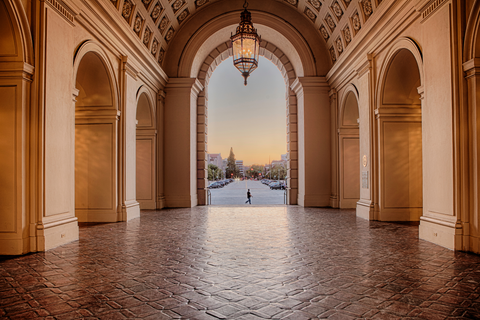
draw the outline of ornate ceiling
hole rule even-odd
[[[110,0],[111,4],[117,8],[119,14],[126,22],[143,43],[161,65],[168,45],[182,24],[198,11],[203,9],[215,1],[229,1],[227,0]],[[276,0],[280,2],[286,2],[292,9],[297,10],[308,20],[312,23],[325,40],[333,62],[335,63],[379,6],[383,0]],[[249,0],[252,2],[261,0]]]

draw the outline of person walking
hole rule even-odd
[[[249,202],[247,203],[251,204],[251,199],[252,195],[251,194],[250,189],[248,189],[247,194],[247,201],[245,203]]]

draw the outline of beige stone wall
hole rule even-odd
[[[207,143],[208,79],[218,63],[229,57],[228,38],[238,22],[238,13],[231,10],[232,3],[241,5],[241,1],[213,1],[199,14],[192,15],[175,32],[172,38],[157,39],[160,31],[155,30],[152,38],[145,38],[145,31],[136,32],[133,15],[123,18],[121,8],[108,1],[35,1],[7,0],[0,3],[0,116],[1,185],[0,200],[0,254],[17,254],[45,250],[79,238],[77,221],[127,221],[140,215],[140,208],[187,207],[206,204],[205,155]],[[478,32],[480,5],[477,1],[404,0],[375,2],[371,14],[354,0],[345,12],[349,19],[339,18],[336,23],[348,23],[331,29],[325,41],[315,25],[294,8],[281,1],[267,0],[251,3],[251,9],[262,37],[262,54],[278,66],[288,85],[286,105],[289,163],[289,203],[307,206],[357,207],[357,216],[372,220],[420,220],[420,238],[454,249],[479,252],[479,191],[478,78]],[[132,13],[145,18],[148,10],[139,2]],[[154,38],[163,46],[161,53],[152,46]],[[141,26],[154,28],[149,17]],[[354,105],[359,114],[346,110],[346,106]]]

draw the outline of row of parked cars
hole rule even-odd
[[[235,180],[232,179],[224,179],[226,180],[221,180],[213,182],[208,186],[209,189],[216,188],[221,188],[229,184]]]
[[[271,190],[285,190],[286,188],[285,182],[284,181],[280,181],[265,179],[261,180],[261,184],[262,183],[269,186]]]

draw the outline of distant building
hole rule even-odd
[[[223,169],[224,169],[223,164],[223,160],[221,156],[221,153],[209,153],[208,156],[208,164],[212,164],[217,166],[218,168]]]
[[[283,161],[287,161],[288,159],[288,154],[282,154],[281,157],[282,162]]]
[[[235,162],[236,166],[239,170],[240,171],[240,175],[242,176],[244,175],[244,171],[243,160],[236,160]]]
[[[228,161],[228,159],[226,158],[222,160],[222,168],[225,178],[226,176],[226,172]]]
[[[272,167],[281,166],[286,166],[286,161],[280,160],[275,160],[271,162]]]

